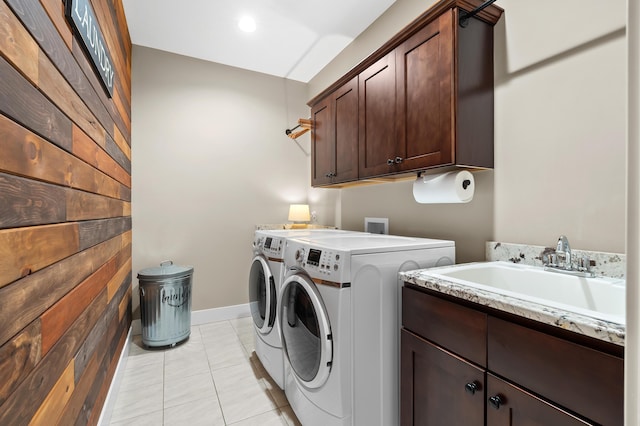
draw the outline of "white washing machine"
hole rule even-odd
[[[279,316],[285,360],[285,392],[291,406],[301,423],[307,426],[379,425],[384,426],[399,424],[399,363],[400,293],[402,284],[397,277],[401,271],[454,264],[456,247],[452,241],[370,234],[309,237],[288,240],[284,260],[287,271],[280,292]]]
[[[279,324],[277,320],[278,316],[277,303],[279,295],[279,290],[283,280],[284,274],[283,258],[286,239],[290,237],[302,237],[312,235],[331,235],[347,233],[350,231],[318,228],[318,229],[282,230],[260,230],[255,232],[253,247],[254,251],[249,274],[249,289],[250,309],[254,323],[255,350],[257,355],[268,373],[280,388],[284,389],[284,365]]]

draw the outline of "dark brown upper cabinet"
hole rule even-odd
[[[453,74],[454,57],[453,40],[454,25],[454,10],[449,10],[406,41],[396,48],[397,89],[396,96],[397,121],[396,126],[397,134],[396,145],[399,170],[407,170],[452,164],[455,158],[454,145],[454,82]]]
[[[358,176],[358,92],[357,77],[353,79],[315,105],[312,109],[312,118],[314,122],[314,130],[312,134],[312,186],[328,185],[356,180]]]
[[[391,125],[397,114],[395,102],[396,89],[395,76],[395,52],[392,51],[372,65],[359,75],[360,94],[359,99],[359,127],[360,131],[359,140],[359,177],[382,175],[388,173],[390,166],[389,162],[393,162],[397,152],[395,127]]]
[[[312,142],[312,186],[324,186],[377,178],[393,178],[424,170],[458,167],[493,168],[493,28],[503,11],[494,5],[487,7],[463,26],[458,23],[461,10],[471,10],[483,2],[479,1],[443,0],[436,4],[334,84],[310,101],[314,123]],[[346,86],[353,84],[355,78],[358,90],[349,92],[357,97],[355,120],[352,108],[345,108],[345,115],[333,105]],[[342,156],[338,155],[337,146],[356,147],[355,155],[350,149]],[[336,155],[343,162],[351,161],[351,166],[335,164]],[[336,132],[338,122],[349,131]],[[339,168],[349,171],[341,174]]]

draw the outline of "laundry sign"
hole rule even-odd
[[[65,14],[80,39],[85,50],[89,54],[92,63],[104,86],[109,96],[112,97],[113,93],[115,71],[112,57],[107,49],[107,45],[93,9],[89,0],[66,0]]]

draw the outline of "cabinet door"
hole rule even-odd
[[[358,79],[356,77],[335,92],[332,96],[332,104],[334,107],[334,120],[335,124],[334,139],[335,139],[334,162],[335,166],[333,172],[332,183],[339,183],[358,179]]]
[[[366,177],[378,176],[396,172],[398,167],[393,160],[399,156],[396,141],[396,111],[395,52],[392,51],[365,70],[359,76],[359,177]]]
[[[506,378],[539,395],[600,424],[609,425],[621,425],[624,420],[624,359],[501,319],[490,316],[488,320],[488,369],[500,376]]]
[[[358,89],[356,77],[321,101],[312,108],[312,118],[314,122],[312,137],[312,186],[318,186],[355,180],[358,176]]]
[[[452,425],[479,426],[484,425],[485,411],[485,372],[460,358],[429,342],[418,337],[402,328],[401,335],[401,422],[403,426],[413,425],[430,426]]]
[[[454,25],[453,10],[449,10],[396,48],[397,79],[397,137],[402,159],[399,170],[411,170],[451,164],[454,162],[454,115],[455,111],[454,98],[454,55],[453,32]]]
[[[329,97],[323,100],[312,108],[311,115],[313,122],[313,128],[311,140],[312,170],[312,177],[311,182],[312,186],[325,185],[330,183],[334,165],[333,161],[335,148],[332,138],[334,124],[332,118],[331,98]]]
[[[582,426],[590,424],[535,396],[488,373],[487,378],[487,393],[488,397],[487,418],[487,425],[496,426],[538,426],[542,425],[565,426]]]

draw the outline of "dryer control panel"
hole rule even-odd
[[[341,256],[336,252],[329,250],[322,250],[314,248],[310,248],[307,257],[306,262],[307,266],[319,268],[321,270],[332,270],[337,271],[340,267],[339,261]]]

